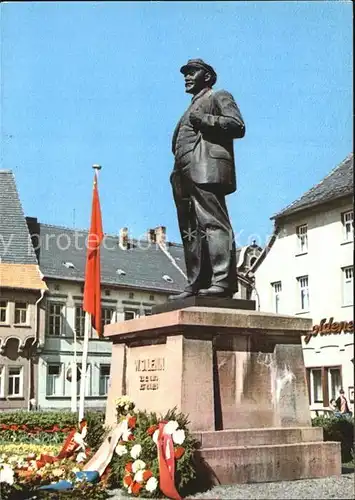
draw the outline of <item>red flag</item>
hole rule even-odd
[[[86,312],[91,313],[92,325],[100,336],[102,334],[101,317],[101,298],[100,279],[101,275],[100,268],[100,245],[104,235],[103,234],[100,204],[97,183],[97,175],[95,171],[93,191],[92,208],[90,231],[88,237],[85,278],[84,297],[83,308]]]

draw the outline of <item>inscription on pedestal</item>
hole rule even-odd
[[[148,358],[142,359],[135,360],[135,372],[157,372],[165,370],[165,358]],[[158,374],[153,374],[151,375],[139,375],[139,390],[142,391],[158,390],[160,381]]]

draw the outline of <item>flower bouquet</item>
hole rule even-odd
[[[114,457],[111,463],[112,468],[111,479],[118,487],[122,487],[131,495],[135,496],[156,497],[164,495],[178,499],[188,485],[196,476],[193,460],[193,454],[196,446],[196,442],[189,433],[187,417],[173,409],[161,418],[155,414],[135,410],[134,403],[125,396],[123,401],[121,397],[116,407],[118,422],[127,421],[126,430],[116,448]]]

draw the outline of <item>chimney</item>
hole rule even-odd
[[[122,250],[126,250],[128,247],[128,228],[126,227],[122,228],[121,228],[119,232],[119,246]]]
[[[156,243],[156,234],[155,229],[148,229],[147,234],[147,241],[150,243]]]
[[[155,240],[158,245],[166,246],[166,227],[164,226],[159,226],[155,228]]]

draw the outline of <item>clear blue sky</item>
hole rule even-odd
[[[246,123],[246,137],[235,142],[238,191],[228,197],[228,205],[238,244],[245,244],[254,238],[263,246],[273,227],[269,217],[297,198],[352,152],[352,3],[339,1],[273,2],[250,2],[37,2],[1,4],[1,120],[1,168],[14,170],[25,214],[38,217],[41,222],[72,227],[75,212],[75,228],[87,228],[89,224],[93,173],[91,164],[102,164],[99,186],[105,232],[117,234],[120,227],[127,226],[133,236],[139,237],[150,227],[165,224],[170,241],[180,241],[169,177],[173,164],[171,137],[176,123],[190,102],[178,68],[190,58],[203,58],[215,68],[218,74],[216,89],[224,88],[234,95]]]

